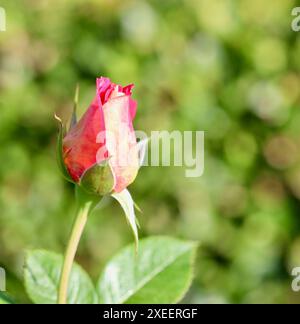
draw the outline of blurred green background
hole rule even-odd
[[[300,35],[291,30],[291,9],[297,5],[296,1],[276,0],[137,0],[68,0],[0,1],[7,13],[7,31],[0,34],[0,265],[7,270],[7,290],[19,301],[29,303],[21,283],[25,249],[41,248],[63,253],[74,215],[73,187],[61,178],[56,165],[55,152],[57,126],[53,118],[54,112],[66,118],[70,114],[76,82],[80,82],[80,111],[84,111],[95,94],[95,77],[103,75],[120,84],[135,83],[134,97],[139,103],[135,127],[148,133],[152,130],[205,130],[205,172],[201,178],[185,178],[184,168],[143,167],[130,189],[134,198],[144,212],[139,216],[142,236],[162,234],[200,241],[194,284],[184,301],[188,303],[300,303],[300,294],[291,290],[291,268],[300,265],[300,74]],[[122,247],[133,239],[120,206],[115,202],[91,216],[78,252],[77,261],[96,279],[106,261]]]

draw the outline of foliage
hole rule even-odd
[[[112,304],[133,303],[173,303],[179,301],[184,295],[191,284],[193,257],[195,253],[195,243],[185,242],[165,237],[152,237],[141,242],[139,254],[135,254],[135,246],[131,245],[121,251],[106,267],[97,287],[98,297],[95,288],[89,277],[78,265],[74,264],[70,278],[67,302],[71,304],[87,304],[108,303]],[[37,304],[55,304],[57,300],[59,279],[62,266],[62,256],[47,251],[36,250],[27,252],[25,267],[25,281],[26,289],[32,301]]]

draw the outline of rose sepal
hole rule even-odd
[[[112,192],[115,185],[115,177],[109,162],[109,159],[105,160],[100,163],[96,163],[91,167],[86,170],[83,174],[80,179],[79,186],[81,186],[87,193],[95,195],[102,196],[109,194]]]
[[[66,131],[65,127],[63,124],[62,120],[55,114],[54,116],[55,118],[58,122],[59,126],[59,130],[57,138],[57,153],[56,151],[57,159],[57,163],[60,171],[62,175],[66,180],[70,182],[75,183],[73,179],[71,177],[65,165],[63,157],[63,139],[65,135]]]

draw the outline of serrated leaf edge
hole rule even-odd
[[[175,257],[166,260],[170,261],[163,267],[163,270],[157,271],[153,271],[151,274],[151,278],[149,274],[146,280],[142,280],[134,292],[130,291],[130,294],[125,295],[122,299],[118,300],[115,304],[123,304],[139,290],[143,288],[147,284],[158,274],[168,267],[180,257],[185,254],[189,252],[189,249],[192,249],[192,256],[190,259],[190,267],[191,265],[189,277],[185,287],[183,291],[172,304],[176,304],[184,297],[190,286],[194,277],[194,263],[196,256],[197,249],[199,245],[197,242],[189,241],[185,241],[172,238],[171,239],[177,240],[177,242],[181,242],[185,244],[189,244],[191,246],[187,246],[185,251],[183,251]],[[101,283],[102,275],[105,273],[103,272],[97,284],[96,289],[99,296],[98,289]],[[124,249],[130,249],[131,247],[129,246],[124,248],[121,252],[117,253],[112,259],[112,260],[123,252]],[[169,239],[171,237],[161,236],[155,236],[155,238],[160,239]],[[144,239],[144,242],[148,240],[153,239],[153,237],[148,237],[150,238]]]
[[[63,259],[63,257],[61,254],[43,249],[29,249],[25,251],[25,260],[23,268],[23,275],[24,279],[25,279],[26,275],[25,271],[29,269],[26,265],[27,265],[29,256],[30,253],[34,252],[52,254],[53,256],[60,257]],[[95,305],[98,300],[98,298],[96,288],[92,280],[86,271],[76,262],[74,262],[72,268],[75,266],[81,271],[85,274],[86,274],[90,281],[94,289],[94,295],[93,300]],[[26,280],[24,280],[24,282],[25,289],[32,302],[35,304],[35,303],[34,299],[29,290],[28,283]],[[50,278],[54,285],[56,290],[58,290],[58,287],[56,283]],[[48,300],[49,298],[50,297],[44,295]],[[55,300],[55,302],[57,297],[56,295]],[[32,273],[31,271],[28,272]]]

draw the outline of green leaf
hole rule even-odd
[[[7,295],[2,292],[0,292],[0,304],[13,304],[13,302]]]
[[[109,164],[108,160],[107,160],[99,164],[95,164],[91,167],[85,171],[80,180],[80,184],[88,193],[96,195],[105,195],[111,192],[113,188],[115,183],[115,179],[111,168]]]
[[[25,284],[27,292],[33,302],[37,304],[55,304],[57,301],[57,294],[60,275],[62,267],[63,257],[55,253],[41,250],[34,250],[27,253],[25,265]],[[67,302],[70,304],[93,304],[97,303],[97,298],[93,284],[88,276],[78,265],[74,264],[72,270],[70,277]]]
[[[135,204],[128,190],[124,189],[122,192],[118,193],[113,193],[112,196],[114,198],[119,202],[125,213],[127,221],[131,228],[133,232],[135,240],[135,242],[136,252],[138,249],[138,223],[135,214],[134,208]]]
[[[73,179],[70,176],[64,163],[63,156],[63,150],[62,146],[64,134],[65,133],[63,124],[61,119],[56,115],[55,114],[55,119],[58,121],[59,125],[59,131],[57,141],[57,160],[58,166],[64,178],[68,181],[74,183]]]
[[[168,303],[175,303],[181,300],[187,291],[191,283],[193,275],[193,262],[197,245],[192,242],[188,242],[166,237],[151,237],[140,241],[139,254],[135,255],[134,248],[132,245],[125,248],[110,261],[105,268],[103,273],[98,282],[97,289],[100,303],[110,304],[122,303],[131,304],[138,304],[145,303],[149,304]]]

